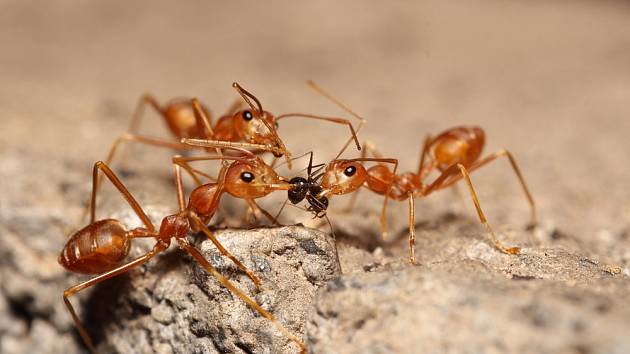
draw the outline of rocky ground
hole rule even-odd
[[[48,4],[32,1],[0,2],[0,123],[0,353],[79,353],[86,352],[60,297],[64,289],[86,279],[62,270],[56,260],[69,232],[76,228],[91,186],[90,177],[93,162],[104,157],[113,139],[125,130],[138,97],[148,89],[160,99],[196,94],[218,115],[237,97],[229,85],[236,80],[259,96],[268,111],[278,112],[300,111],[323,114],[345,114],[304,86],[305,79],[314,79],[369,120],[360,137],[374,142],[384,155],[399,158],[402,170],[414,170],[423,136],[460,124],[478,124],[487,131],[487,153],[506,147],[516,156],[537,203],[539,224],[528,228],[528,206],[506,161],[499,161],[472,175],[480,201],[499,237],[507,244],[524,247],[521,256],[507,256],[494,249],[479,223],[464,187],[438,193],[416,202],[417,266],[407,263],[407,203],[390,202],[390,238],[380,239],[378,221],[382,198],[364,190],[354,211],[346,212],[347,198],[333,198],[329,215],[336,237],[328,235],[330,225],[291,207],[282,214],[282,224],[310,227],[255,228],[243,219],[243,203],[227,197],[212,224],[222,243],[262,277],[264,285],[259,291],[203,238],[189,236],[212,263],[318,353],[630,353],[630,202],[628,151],[630,76],[630,6],[620,2],[518,2],[478,1],[457,5],[430,1],[412,4],[381,4],[321,2],[309,4],[194,3],[142,2],[81,3],[70,0]],[[102,353],[292,353],[297,349],[273,327],[205,273],[187,254],[174,248],[144,266],[81,293],[72,299]],[[128,146],[115,169],[155,222],[177,209],[169,160],[173,152]],[[326,162],[346,138],[344,130],[308,122],[284,120],[279,132],[295,155],[314,149],[316,161]],[[98,216],[120,218],[129,228],[139,223],[112,187],[103,190]],[[154,114],[149,111],[141,129],[149,135],[168,136]],[[260,202],[271,211],[277,211],[286,197],[278,194]],[[132,256],[144,253],[151,244],[144,240],[133,245]]]

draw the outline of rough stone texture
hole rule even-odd
[[[173,251],[136,273],[117,287],[121,296],[109,306],[101,305],[97,310],[90,310],[89,317],[106,319],[105,324],[96,326],[105,334],[100,348],[103,352],[130,353],[222,353],[226,352],[289,353],[297,351],[295,345],[274,328],[269,321],[258,315],[241,300],[224,288],[182,251]],[[253,284],[245,275],[238,272],[232,262],[221,256],[211,242],[205,240],[199,245],[202,252],[221,273],[226,275],[267,310],[273,313],[286,328],[299,337],[303,336],[307,313],[316,290],[339,273],[334,243],[330,237],[323,233],[298,227],[285,227],[274,229],[260,229],[248,231],[218,231],[217,236],[224,246],[262,278],[263,285],[260,291],[255,291]],[[102,291],[95,291],[92,297],[102,296]],[[102,303],[96,298],[87,302]]]
[[[359,138],[372,140],[385,156],[400,158],[400,171],[415,170],[422,137],[459,124],[476,124],[486,129],[488,153],[505,146],[515,155],[537,201],[540,223],[531,233],[526,231],[527,206],[506,161],[499,161],[471,175],[484,209],[504,243],[526,247],[523,256],[508,257],[491,249],[464,189],[440,192],[416,203],[419,267],[406,265],[406,203],[390,203],[390,240],[380,241],[377,220],[383,198],[364,191],[354,212],[342,214],[345,198],[332,198],[329,216],[337,234],[339,256],[344,274],[340,283],[362,285],[364,290],[322,291],[316,307],[339,313],[339,319],[313,313],[308,339],[316,350],[348,348],[347,337],[360,348],[388,335],[381,343],[411,343],[428,352],[519,352],[525,342],[531,352],[630,352],[621,331],[627,331],[627,285],[630,274],[630,164],[625,163],[630,146],[629,5],[623,2],[549,1],[475,1],[457,4],[440,1],[378,3],[325,1],[275,4],[243,2],[95,2],[18,0],[0,2],[0,246],[0,353],[79,353],[84,351],[59,296],[64,289],[82,279],[56,266],[56,258],[68,232],[74,228],[89,190],[92,163],[105,157],[109,145],[127,126],[138,96],[148,90],[162,100],[177,96],[199,96],[218,116],[237,97],[229,85],[236,80],[255,93],[274,114],[295,111],[334,115],[344,114],[303,86],[306,79],[314,79],[369,120]],[[168,353],[173,348],[157,327],[180,328],[193,324],[177,322],[186,310],[200,319],[189,335],[213,349],[219,331],[206,322],[222,310],[228,326],[238,325],[227,308],[204,306],[174,311],[166,299],[180,290],[176,283],[196,288],[194,301],[232,300],[227,292],[195,284],[204,276],[181,252],[171,252],[127,276],[81,294],[77,307],[90,319],[92,334],[110,339],[108,349],[128,350],[128,345],[148,345],[153,352]],[[175,210],[175,197],[169,163],[172,151],[127,146],[115,168],[154,220]],[[294,155],[314,149],[316,163],[334,157],[348,132],[309,121],[282,120],[279,132]],[[104,188],[98,215],[120,217],[130,227],[138,221],[111,188]],[[213,226],[243,228],[241,204],[226,200]],[[282,217],[286,225],[296,221],[328,231],[328,224],[291,209]],[[168,136],[163,126],[149,111],[141,128],[147,135]],[[367,317],[352,304],[384,299],[365,306],[373,310],[359,330],[354,327]],[[269,210],[277,210],[285,195],[260,200]],[[316,277],[320,270],[306,266],[298,273]],[[149,244],[139,242],[131,251],[138,256]],[[249,334],[240,341],[247,344],[259,338]],[[269,340],[283,346],[283,340],[272,333]],[[280,313],[308,310],[278,307]],[[402,308],[394,318],[390,308]],[[343,156],[359,156],[353,150]]]
[[[437,233],[419,240],[418,252],[423,264],[412,268],[406,264],[382,258],[365,273],[351,273],[331,282],[319,292],[307,329],[309,345],[314,353],[595,353],[625,353],[630,347],[628,336],[630,332],[630,283],[618,268],[560,248],[525,248],[520,256],[504,255],[492,248],[480,232],[474,232],[474,223],[450,216]]]

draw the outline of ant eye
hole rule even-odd
[[[279,127],[279,125],[277,121],[276,120],[274,124],[276,129],[280,128]]]
[[[251,111],[244,111],[242,114],[244,120],[249,121],[253,119],[253,115]]]
[[[254,175],[250,172],[242,172],[240,176],[241,180],[242,180],[247,183],[249,183],[253,181],[254,179]]]
[[[344,171],[344,176],[345,174],[348,178],[349,177],[353,176],[356,172],[356,167],[354,166],[348,166]]]

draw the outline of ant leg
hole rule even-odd
[[[198,129],[204,130],[206,133],[206,137],[214,137],[214,131],[211,124],[211,118],[206,115],[206,113],[197,98],[192,98],[191,103],[194,113]],[[217,155],[222,156],[222,152],[220,148],[216,148]]]
[[[252,280],[256,288],[260,288],[261,282],[259,278],[248,268],[239,260],[234,256],[226,249],[223,246],[214,235],[206,226],[197,215],[191,212],[189,215],[191,220],[193,220],[197,227],[195,229],[200,231],[204,233],[223,255],[227,257],[241,270],[246,273],[248,277]]]
[[[94,223],[95,219],[96,197],[98,188],[99,174],[100,170],[119,191],[145,225],[150,234],[155,232],[155,228],[151,221],[137,201],[106,163],[99,161],[95,163],[93,170],[93,185],[90,206],[90,223]]]
[[[186,207],[182,180],[181,171],[181,166],[177,164],[173,163],[174,170],[175,174],[175,179],[177,199],[180,212],[184,211]]]
[[[286,150],[267,144],[268,145],[243,142],[237,142],[217,140],[200,139],[190,138],[182,138],[180,142],[187,145],[192,146],[208,147],[235,150],[253,157],[254,153],[250,151],[245,148],[254,150],[257,149],[274,153],[286,154]]]
[[[261,315],[271,321],[274,326],[289,339],[298,345],[300,349],[300,353],[306,353],[306,346],[299,338],[291,333],[276,320],[274,316],[263,308],[251,298],[238,288],[231,282],[217,271],[196,248],[191,245],[184,239],[177,239],[181,248],[189,253],[204,269],[218,280],[221,285],[222,285],[237,296]]]
[[[188,145],[177,142],[174,142],[163,139],[143,136],[129,133],[125,133],[117,138],[111,147],[105,161],[107,165],[111,165],[115,155],[120,145],[125,142],[137,142],[148,145],[167,148],[178,149],[192,149],[192,147]],[[88,211],[88,207],[87,206],[80,220],[83,221]],[[101,179],[99,178],[98,182],[94,188],[98,190]],[[88,206],[92,203],[89,199],[86,204]],[[193,174],[194,180],[196,178]]]
[[[417,172],[420,177],[421,181],[425,174],[431,170],[433,166],[429,166],[426,170],[424,165],[427,155],[429,147],[432,141],[431,137],[428,133],[425,137],[423,145],[421,151],[418,172]]]
[[[471,165],[468,169],[470,173],[495,160],[503,156],[507,157],[516,175],[530,205],[531,211],[531,224],[534,225],[536,224],[536,209],[534,200],[529,190],[522,174],[512,154],[508,150],[502,149],[482,159]],[[461,175],[446,183],[440,188],[444,188],[449,186],[461,179]]]
[[[145,105],[149,105],[155,109],[160,115],[164,115],[162,109],[156,99],[149,93],[145,93],[140,99],[133,114],[131,122],[128,130],[130,133],[134,133],[138,131],[141,119],[143,115]]]
[[[267,219],[271,221],[274,226],[281,226],[273,216],[268,212],[264,209],[259,206],[253,199],[246,199],[246,201],[253,212],[257,211],[263,214]]]
[[[433,191],[433,190],[442,189],[444,183],[450,176],[459,171],[465,180],[477,212],[481,223],[484,225],[496,248],[507,254],[511,254],[515,255],[520,253],[520,247],[513,247],[507,248],[499,241],[494,232],[481,208],[478,198],[470,178],[468,170],[461,164],[457,164],[451,166],[440,175],[425,191],[423,195],[427,195]]]
[[[164,250],[169,246],[160,242],[155,245],[153,249],[146,254],[131,261],[110,271],[95,277],[65,290],[63,294],[63,300],[84,342],[91,352],[96,353],[91,339],[81,321],[77,315],[69,298],[82,290],[92,286],[113,277],[124,273],[135,267],[143,264],[160,252]]]
[[[409,259],[411,264],[416,264],[415,251],[415,202],[413,193],[408,193],[409,207],[409,245],[410,257]]]

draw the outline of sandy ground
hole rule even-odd
[[[630,166],[626,155],[630,150],[630,5],[620,2],[524,2],[478,1],[455,5],[436,1],[390,4],[324,1],[304,3],[274,1],[269,3],[191,1],[186,3],[113,1],[97,3],[65,1],[49,4],[33,1],[1,1],[0,6],[0,149],[2,177],[0,181],[0,217],[5,220],[20,213],[27,230],[38,229],[23,215],[52,213],[59,223],[57,232],[73,225],[82,208],[78,196],[89,192],[91,167],[95,160],[103,159],[111,142],[125,130],[140,93],[148,91],[165,100],[177,96],[199,96],[217,116],[237,97],[230,84],[237,80],[257,95],[268,110],[278,113],[292,111],[341,115],[342,111],[307,88],[305,81],[312,78],[369,120],[359,137],[373,141],[385,155],[400,159],[402,170],[415,169],[423,136],[455,125],[475,123],[487,131],[487,153],[505,147],[515,154],[537,202],[540,227],[529,239],[522,240],[529,210],[507,162],[498,162],[472,176],[490,220],[504,234],[518,229],[514,242],[566,247],[630,272]],[[318,160],[330,160],[346,137],[344,129],[297,120],[284,122],[279,131],[294,154],[314,150]],[[417,223],[450,212],[475,217],[467,199],[445,192],[418,202]],[[127,151],[126,170],[170,177],[169,158],[172,152],[140,148]],[[142,130],[153,135],[168,136],[154,114],[147,115]],[[405,202],[393,208],[394,229],[405,230]],[[363,192],[361,198],[377,213],[381,199]],[[347,252],[346,269],[361,262],[362,253]],[[388,251],[393,258],[407,255],[403,241]],[[345,215],[331,211],[332,221],[348,228]],[[374,235],[379,230],[375,217],[366,228]],[[169,191],[160,193],[175,207],[174,195]],[[24,179],[14,176],[15,168],[21,168]],[[64,240],[61,234],[57,240],[59,250]],[[341,197],[335,207],[346,204]],[[20,199],[25,192],[32,198]]]

